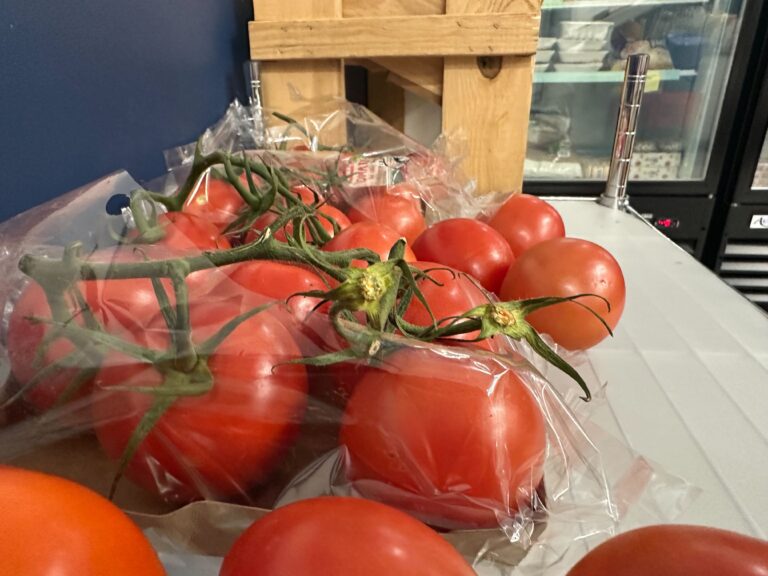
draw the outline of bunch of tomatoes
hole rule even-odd
[[[366,498],[322,498],[304,501],[276,510],[246,532],[225,561],[221,575],[262,574],[473,574],[471,567],[430,528],[493,528],[503,519],[531,513],[540,499],[549,427],[534,393],[503,355],[510,352],[505,336],[525,339],[557,366],[568,367],[537,335],[544,332],[565,349],[580,350],[597,344],[616,326],[624,306],[625,288],[620,268],[609,252],[590,242],[566,237],[562,220],[551,204],[527,195],[512,196],[488,222],[464,218],[446,219],[427,226],[421,190],[412,182],[343,190],[348,166],[303,170],[300,159],[289,165],[216,153],[197,157],[190,176],[173,197],[139,191],[131,201],[132,227],[116,246],[84,254],[80,245],[65,246],[61,258],[24,257],[19,266],[31,278],[11,313],[6,340],[15,390],[8,403],[42,419],[84,410],[102,450],[117,463],[113,494],[123,476],[168,502],[181,505],[201,498],[247,502],[254,488],[267,483],[318,409],[336,415],[334,431],[351,491]],[[10,469],[0,469],[0,499],[38,486],[76,502],[74,486]],[[61,512],[70,522],[90,526],[93,511],[74,514],[71,507]],[[143,569],[130,568],[131,573],[159,574],[153,554]],[[328,533],[337,533],[341,548],[322,543]],[[13,574],[27,573],[23,551]],[[103,566],[93,573],[117,573]]]

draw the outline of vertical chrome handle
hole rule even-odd
[[[623,208],[628,204],[627,186],[640,109],[644,92],[649,62],[649,57],[646,53],[628,56],[614,143],[606,186],[604,191],[599,200],[600,204],[615,208]]]
[[[244,67],[246,85],[248,92],[249,103],[251,106],[262,107],[262,98],[260,72],[260,61],[250,60],[244,64]]]

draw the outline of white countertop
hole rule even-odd
[[[602,430],[619,439],[663,471],[683,479],[701,491],[674,521],[719,527],[765,538],[768,534],[768,316],[637,216],[604,208],[589,200],[553,200],[565,220],[568,236],[586,238],[607,248],[620,262],[628,285],[625,312],[613,338],[606,340],[588,352],[589,362],[579,367],[593,384],[605,384],[606,401],[595,407],[575,404],[578,413],[584,412]],[[565,555],[551,569],[539,570],[533,553],[516,570],[480,564],[476,569],[481,576],[542,574],[560,576],[587,551],[587,542],[573,542]],[[170,574],[182,576],[213,574],[219,559],[199,557],[175,567],[181,557],[164,557]],[[652,522],[657,510],[644,510],[621,528]],[[563,375],[549,374],[555,382]]]
[[[558,200],[553,202],[564,218],[568,235],[588,239],[605,247],[617,258],[623,269],[628,289],[625,312],[614,337],[603,342],[587,353],[600,381],[605,382],[610,414],[599,423],[616,434],[638,452],[661,465],[667,472],[680,476],[703,491],[676,521],[684,523],[706,524],[764,538],[768,537],[768,316],[637,216],[606,209],[590,201]]]

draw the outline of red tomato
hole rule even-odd
[[[606,298],[611,306],[610,312],[602,300],[592,297],[585,297],[579,301],[601,315],[612,329],[616,326],[623,312],[625,301],[625,282],[620,266],[608,251],[589,241],[572,238],[556,238],[541,243],[525,252],[511,267],[504,281],[500,294],[502,300],[516,300],[549,296],[565,297],[583,293],[592,293]],[[568,302],[541,309],[529,315],[527,319],[537,331],[548,334],[560,345],[571,350],[586,349],[602,341],[608,334],[604,326],[587,310],[575,303]]]
[[[417,191],[412,185],[403,183],[389,188],[385,187],[372,188],[368,194],[360,197],[348,212],[349,219],[352,223],[367,221],[377,222],[394,230],[408,241],[409,245],[413,244],[426,227],[425,220],[421,208],[420,199]]]
[[[423,271],[429,270],[429,276],[439,284],[427,279],[419,280],[417,284],[428,303],[436,320],[457,316],[478,306],[489,302],[488,297],[478,286],[460,272],[449,269],[440,264],[424,262],[416,262],[412,264]],[[432,323],[428,310],[419,300],[414,297],[403,318],[410,323],[427,326]],[[485,340],[474,343],[479,347],[493,351],[499,349],[493,345],[492,340]],[[449,337],[454,340],[472,340],[477,337],[479,331],[471,333]],[[450,322],[446,321],[442,325]]]
[[[768,542],[727,531],[708,527],[679,525],[661,525],[641,528],[616,536],[591,551],[568,572],[568,576],[734,576],[765,576],[768,572]]]
[[[328,287],[321,277],[311,271],[296,265],[272,261],[248,261],[228,267],[230,278],[253,293],[277,300],[285,300],[297,293],[313,290],[327,290]],[[303,321],[321,299],[302,297],[289,298],[288,305],[298,319]]]
[[[419,260],[440,263],[472,275],[483,287],[491,292],[497,293],[506,273],[514,259],[512,251],[504,238],[496,231],[488,225],[476,220],[463,218],[455,218],[441,221],[433,225],[421,234],[413,246],[414,252]]]
[[[222,249],[227,249],[231,247],[230,243],[225,237],[221,236],[219,230],[215,225],[199,216],[183,212],[171,212],[158,215],[158,225],[162,227],[165,233],[164,237],[151,245],[163,247],[181,254],[196,253],[202,251]],[[138,237],[138,230],[132,229],[126,236],[127,240],[132,241]],[[131,244],[140,249],[146,248],[150,244]]]
[[[356,384],[367,369],[367,364],[362,361],[344,361],[321,367],[313,367],[309,370],[312,377],[312,394],[330,405],[341,407],[344,406]],[[306,346],[305,355],[314,356],[342,351],[349,347],[348,343],[336,330],[332,323],[330,316],[321,310],[307,317],[302,326],[302,333],[308,341]],[[362,322],[364,315],[358,314],[358,320]]]
[[[231,248],[230,242],[220,234],[218,227],[212,223],[192,214],[181,212],[171,212],[159,215],[158,222],[165,229],[165,237],[155,244],[180,252],[186,253]]]
[[[158,301],[151,279],[137,278],[135,279],[115,279],[83,282],[83,289],[87,302],[109,333],[115,334],[126,333],[139,334],[147,327],[148,323],[160,310]],[[179,252],[170,250],[163,246],[141,246],[120,248],[116,250],[99,253],[90,259],[117,264],[129,262],[142,262],[148,260],[162,260],[180,257]],[[192,300],[203,297],[225,274],[214,268],[197,271],[189,275],[186,281]],[[171,303],[175,303],[174,291],[170,279],[164,278],[161,282]]]
[[[184,204],[183,212],[196,215],[213,224],[221,231],[237,218],[239,211],[246,205],[239,193],[227,180],[216,178],[210,170],[203,175]]]
[[[507,240],[516,258],[529,248],[545,240],[565,236],[565,227],[561,216],[553,206],[545,201],[533,196],[525,194],[518,194],[509,198],[489,221],[489,225],[500,233]]]
[[[342,212],[333,206],[327,205],[322,205],[318,210],[318,222],[327,233],[332,237],[335,233],[333,223],[319,214],[323,214],[330,217],[334,220],[341,230],[348,228],[351,224],[349,218]],[[256,219],[256,220],[246,235],[245,242],[249,243],[253,241],[269,226],[277,220],[278,216],[271,212],[267,212]],[[293,236],[293,223],[289,222],[282,228],[276,231],[274,236],[277,240],[285,242],[287,236]],[[312,238],[309,225],[305,223],[304,229],[306,238],[309,242]]]
[[[23,291],[10,316],[7,343],[11,369],[16,381],[21,385],[29,383],[40,371],[76,350],[67,336],[54,339],[41,354],[40,347],[52,328],[50,324],[35,322],[33,318],[51,319],[51,312],[43,290],[37,283],[31,281]],[[144,340],[142,335],[151,319],[159,313],[160,307],[151,279],[137,278],[133,279],[102,279],[79,282],[77,286],[100,327],[113,336]],[[33,387],[23,398],[37,411],[45,411],[54,406],[60,396],[79,373],[78,368],[62,368],[55,371]],[[166,259],[178,257],[179,253],[157,245],[113,247],[95,252],[87,260],[92,263],[114,264]],[[202,299],[226,277],[224,271],[215,268],[197,271],[186,278],[191,301]],[[84,311],[68,292],[65,296],[68,311],[67,319],[83,326]],[[80,368],[98,368],[99,353],[80,361]],[[166,278],[161,281],[172,306],[176,300],[170,279]],[[86,383],[82,387],[80,396],[87,392],[90,386]]]
[[[322,215],[328,216],[335,221],[341,231],[352,225],[349,219],[343,212],[328,204],[323,204],[317,209],[318,215],[318,221],[325,231],[332,237],[335,233],[333,223]],[[278,217],[275,213],[267,212],[261,216],[254,222],[245,239],[246,243],[252,242],[260,235],[262,231],[276,221]],[[306,204],[311,205],[323,201],[323,197],[319,195],[316,197],[312,190],[304,185],[296,185],[290,189]],[[293,224],[289,223],[275,233],[275,238],[280,241],[286,241],[286,235],[293,235]],[[305,224],[304,230],[307,238],[311,238],[309,225]]]
[[[324,251],[340,251],[358,248],[366,248],[378,253],[382,261],[387,260],[390,251],[393,246],[401,237],[396,231],[375,222],[359,222],[352,225],[322,247]],[[416,257],[411,249],[406,246],[404,258],[407,261],[415,261]],[[353,266],[361,268],[366,267],[366,263],[360,259],[352,262]]]
[[[101,496],[69,480],[26,470],[0,466],[0,508],[2,515],[0,526],[0,576],[24,576],[42,575],[71,576],[97,575],[124,576],[163,576],[165,572],[153,548],[136,525],[117,507]]]
[[[15,305],[9,320],[7,346],[10,365],[13,376],[20,385],[28,384],[40,371],[75,351],[74,345],[66,338],[58,338],[51,341],[42,355],[39,355],[40,347],[51,330],[51,326],[44,323],[34,323],[31,318],[51,319],[51,312],[43,290],[37,283],[31,282],[25,289]],[[60,368],[42,380],[25,394],[25,400],[38,411],[44,411],[51,408],[77,375],[78,370],[74,368]],[[71,297],[66,297],[70,316],[77,325],[82,325],[79,308]],[[85,384],[81,389],[81,395],[87,391],[89,385]],[[84,359],[83,364],[88,364]]]
[[[303,203],[310,205],[319,202],[323,201],[323,195],[314,191],[306,185],[300,184],[291,186],[291,192],[299,197]]]
[[[300,501],[275,510],[253,524],[236,542],[225,559],[219,576],[250,576],[257,573],[268,576],[473,576],[474,571],[451,545],[431,529],[401,512],[378,503],[356,498],[328,497]]]
[[[15,305],[9,320],[7,347],[12,372],[19,385],[25,385],[35,378],[39,372],[75,351],[75,347],[67,337],[55,338],[44,350],[40,347],[53,328],[50,324],[35,322],[34,318],[50,320],[52,316],[44,290],[35,282],[30,282],[24,290]],[[77,286],[99,325],[112,335],[123,336],[132,331],[140,333],[148,320],[160,310],[150,279],[127,279],[123,280],[96,280],[80,282]],[[78,375],[79,368],[62,368],[52,372],[27,392],[23,398],[37,411],[46,411],[55,405],[58,399]],[[92,262],[106,263],[143,260],[145,256],[160,253],[156,247],[147,246],[138,251],[128,248],[121,248],[96,252],[88,259]],[[67,293],[65,297],[67,305],[67,319],[82,327],[84,314],[80,306],[71,294]],[[92,355],[80,361],[80,368],[98,368],[99,355]],[[83,383],[79,398],[89,390],[89,383]],[[169,282],[165,282],[166,289],[172,298],[172,290]]]
[[[433,350],[412,348],[401,350],[389,356],[383,369],[369,369],[358,383],[347,405],[340,438],[348,453],[348,475],[355,489],[365,496],[408,511],[430,524],[444,528],[495,527],[501,519],[515,514],[518,509],[528,507],[542,478],[546,441],[544,418],[536,401],[516,374],[492,362],[481,369],[470,355],[442,355]]]
[[[243,495],[247,489],[267,476],[295,436],[306,405],[307,378],[304,367],[284,363],[300,356],[300,350],[279,318],[268,312],[262,312],[241,323],[206,360],[214,381],[212,389],[201,395],[180,398],[165,412],[138,449],[126,471],[128,477],[171,502],[185,502],[201,498],[213,499]],[[155,367],[116,353],[108,357],[96,379],[92,407],[94,424],[99,440],[109,457],[119,458],[144,414],[152,407],[154,396],[143,391],[131,391],[135,387],[158,387],[164,378]],[[249,304],[231,298],[221,301],[209,301],[191,307],[192,339],[199,343],[210,337],[228,321],[249,308]],[[167,346],[168,336],[161,319],[148,332],[155,341],[155,347],[162,350]]]

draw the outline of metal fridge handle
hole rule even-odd
[[[636,54],[628,57],[627,61],[614,143],[606,186],[598,201],[602,205],[618,209],[623,209],[628,205],[627,186],[640,109],[644,92],[649,63],[649,54]]]

